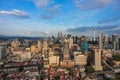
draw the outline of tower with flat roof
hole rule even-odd
[[[102,51],[103,47],[103,33],[101,32],[99,32],[99,49],[101,49]]]
[[[58,39],[62,39],[62,32],[58,32]]]
[[[104,47],[107,48],[108,48],[109,41],[109,37],[110,36],[106,35],[104,37]]]
[[[118,35],[117,34],[113,34],[112,37],[112,49],[116,50],[117,48],[118,50]]]
[[[94,65],[94,69],[97,71],[102,71],[103,67],[102,68],[101,57],[101,50],[99,49],[94,49],[94,63],[95,61]]]
[[[69,48],[69,42],[65,39],[63,46],[63,50],[64,54],[63,52],[64,58],[65,59],[70,59]]]

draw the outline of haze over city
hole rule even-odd
[[[97,31],[101,31],[105,33],[105,34],[109,34],[111,35],[113,33],[120,34],[119,32],[120,30],[120,1],[118,0],[0,0],[0,33],[1,35],[12,36],[28,36],[35,37],[46,36],[56,35],[58,31],[62,31],[64,34],[69,33],[73,34],[74,35],[83,35],[91,36],[92,34],[93,28],[96,28]]]

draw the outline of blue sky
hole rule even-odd
[[[64,33],[70,33],[74,35],[80,35],[84,34],[88,35],[88,36],[92,34],[92,31],[93,27],[96,27],[97,31],[101,30],[102,31],[106,34],[111,33],[109,32],[120,34],[120,5],[120,0],[0,0],[0,35],[17,36],[34,36],[32,37],[41,36],[56,35],[58,31],[62,31]],[[111,27],[112,25],[112,29]],[[106,28],[107,26],[107,30]]]

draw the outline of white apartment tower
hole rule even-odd
[[[101,49],[102,51],[103,47],[103,33],[101,32],[99,32],[99,49]]]
[[[95,60],[94,69],[97,71],[102,71],[103,67],[102,69],[101,60],[101,50],[99,49],[94,49],[95,53],[94,58],[95,56]]]

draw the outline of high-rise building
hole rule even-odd
[[[94,35],[94,41],[96,41],[95,37],[96,39],[96,29],[95,28],[93,29]]]
[[[81,44],[80,43],[81,50],[83,54],[87,55],[88,47],[88,43],[85,36],[81,36],[80,40],[81,38],[80,42]]]
[[[70,54],[69,49],[69,44],[68,40],[65,39],[63,43],[63,59],[60,63],[60,66],[63,67],[71,67],[69,66],[73,67],[74,66],[74,62],[70,59],[70,55],[69,52]]]
[[[58,32],[58,39],[62,39],[62,32]]]
[[[94,63],[95,61],[94,68],[97,72],[98,71],[102,71],[103,67],[102,69],[101,60],[101,49],[95,49],[95,51],[94,49],[95,54],[94,58],[95,57]]]
[[[68,40],[69,44],[69,49],[71,49],[73,45],[73,38],[71,36]]]
[[[15,50],[18,50],[20,45],[20,43],[18,39],[16,39],[12,41],[11,46],[15,48]]]
[[[46,51],[48,49],[48,45],[47,40],[44,40],[43,43],[43,47]]]
[[[105,35],[104,38],[104,47],[107,48],[108,48],[109,40],[109,39],[108,35]]]
[[[102,51],[103,47],[103,33],[101,32],[99,32],[99,49],[101,49]]]
[[[6,47],[4,46],[0,46],[0,59],[5,58],[7,56]]]
[[[48,48],[48,44],[47,40],[45,40],[44,39],[43,44],[42,48],[43,46],[42,50],[42,54],[46,56],[44,57],[48,57],[48,51],[47,53]]]
[[[2,46],[0,46],[0,59],[2,59],[2,52],[3,54],[2,50]]]
[[[36,52],[36,47],[37,46],[33,45],[30,47],[30,51],[34,53]]]
[[[120,48],[120,37],[118,40],[119,44],[118,42],[119,46],[119,50]]]
[[[41,51],[42,45],[41,41],[38,40],[37,45],[38,51]]]
[[[113,34],[112,37],[112,49],[115,49],[113,50],[118,49],[118,35],[117,34]]]
[[[38,48],[41,48],[42,43],[41,45],[41,41],[38,40],[37,45]]]
[[[77,36],[73,36],[73,44],[77,44],[78,37]]]
[[[65,59],[70,59],[69,48],[69,44],[67,40],[65,39],[63,48],[64,54],[63,52],[64,58]]]

